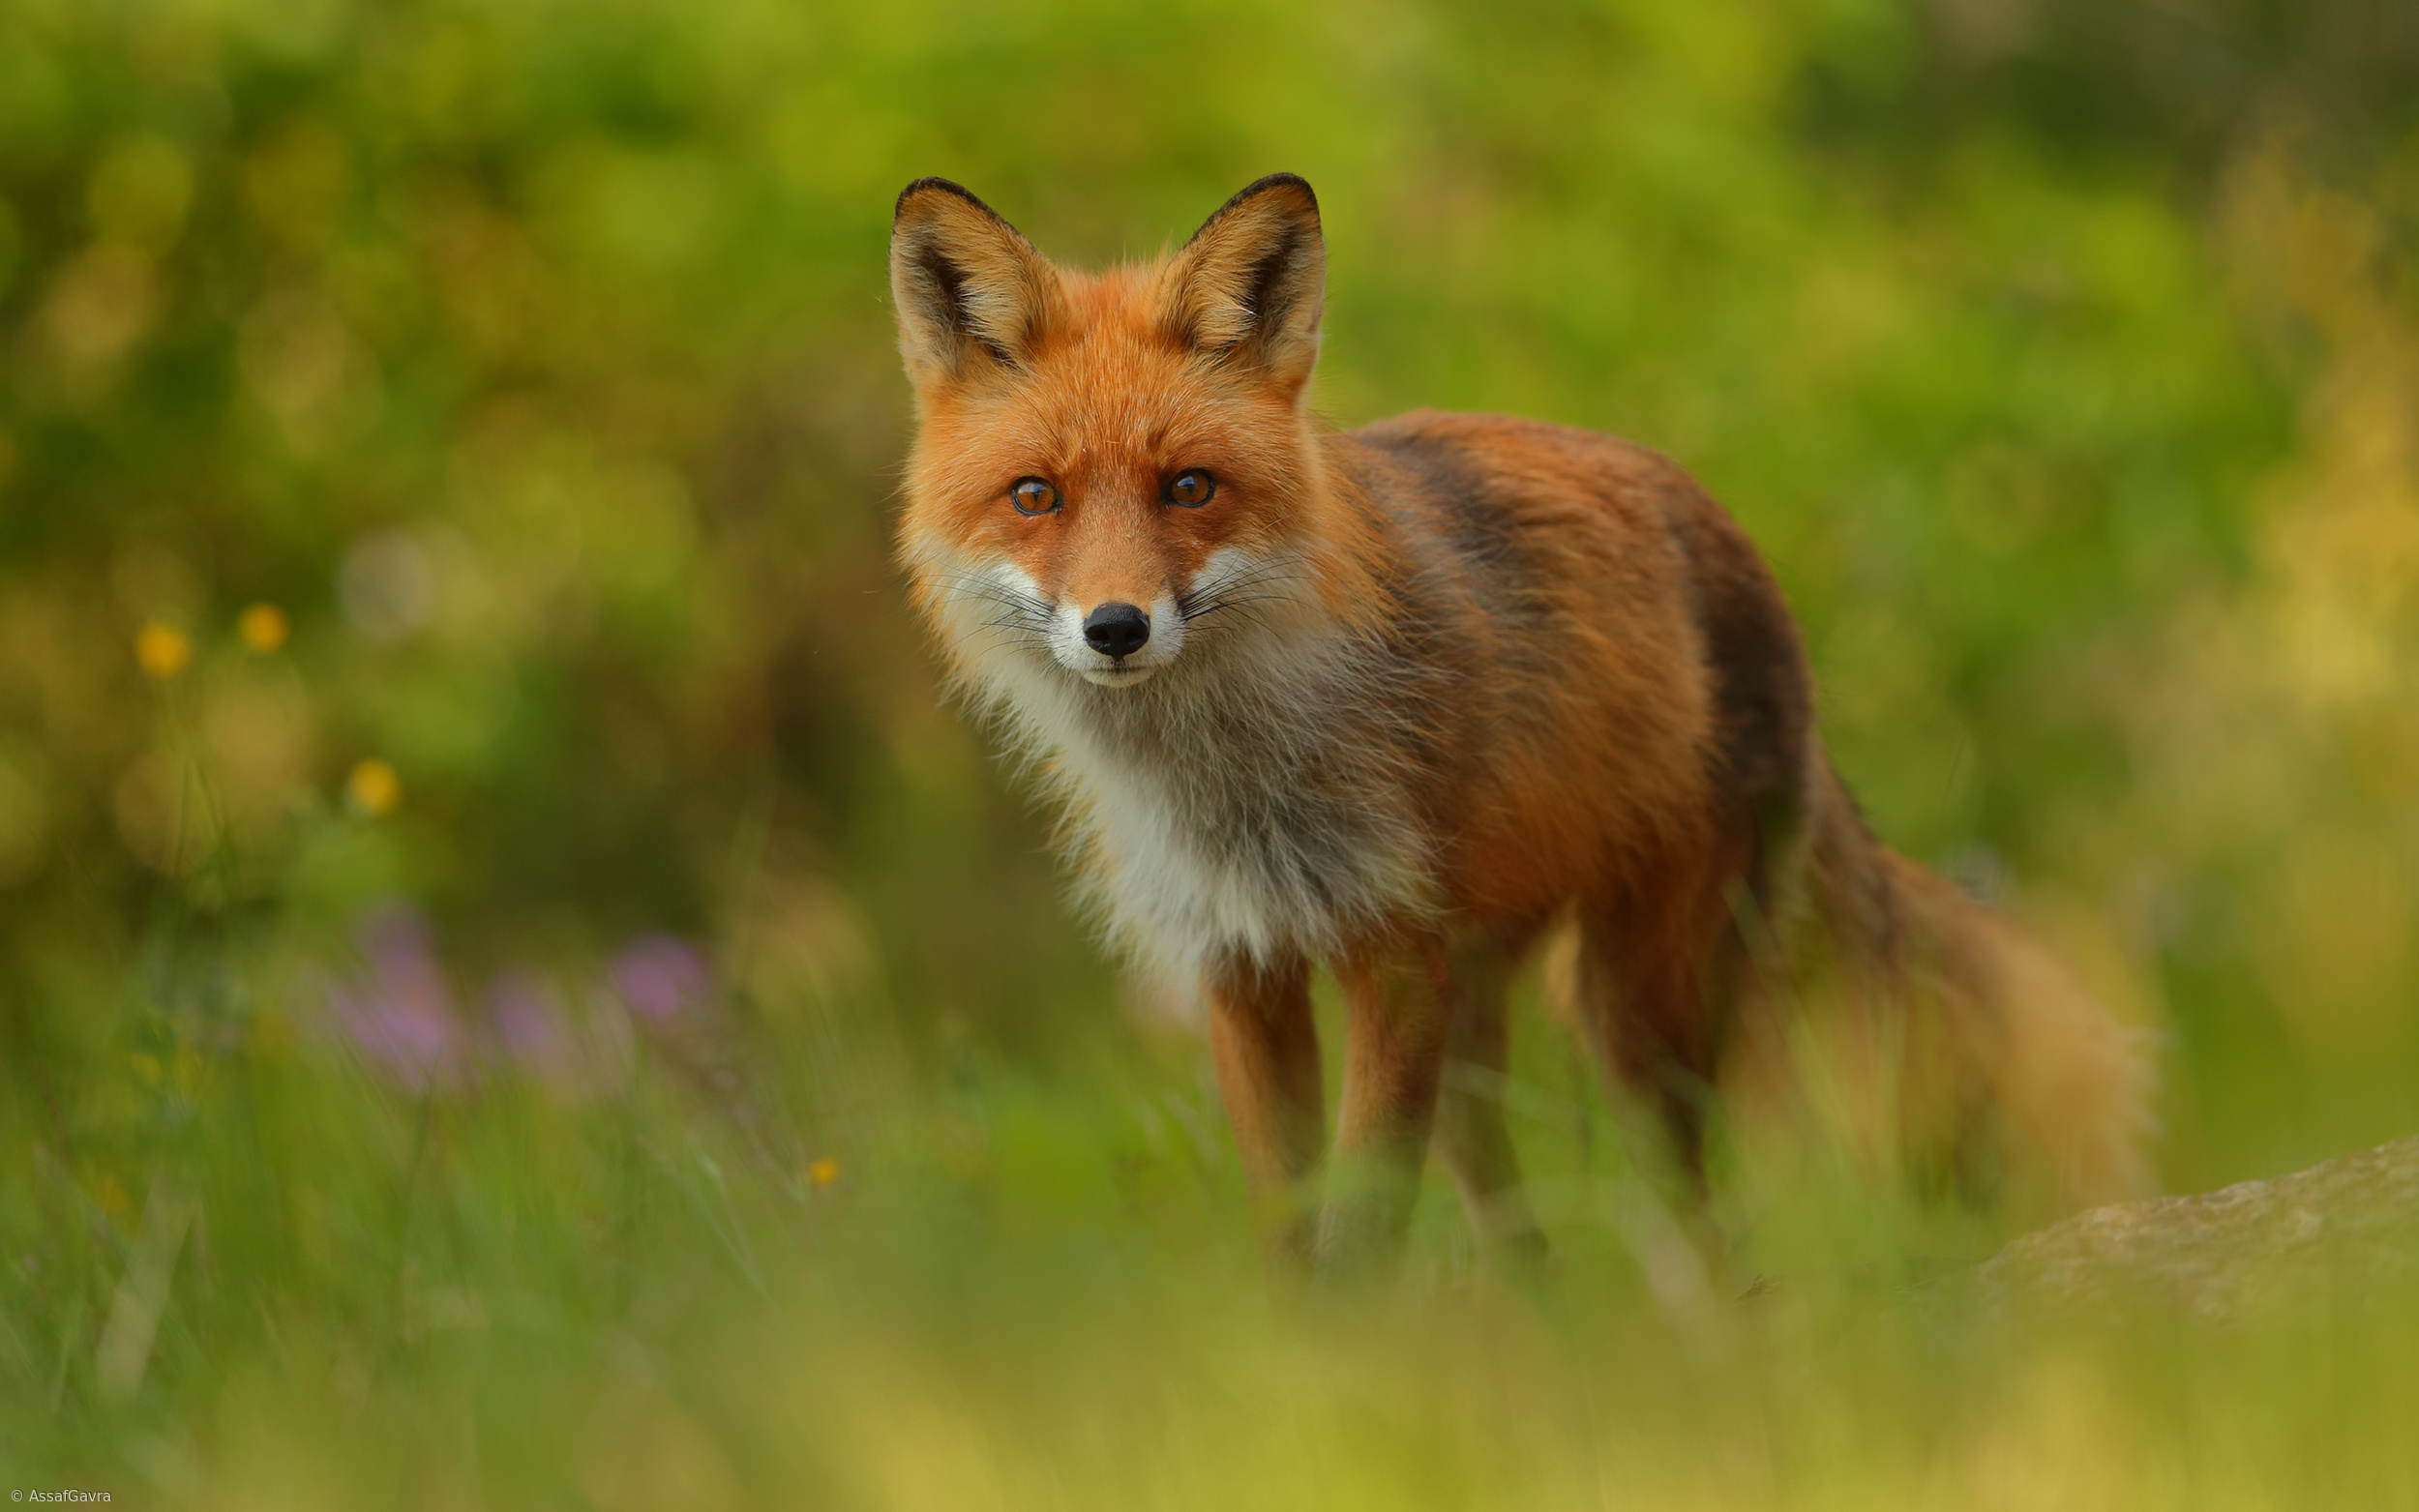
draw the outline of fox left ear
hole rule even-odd
[[[964,188],[941,178],[925,178],[909,185],[896,203],[890,252],[890,277],[903,358],[917,388],[985,372],[1012,372],[1024,367],[1061,309],[1062,293],[1059,275],[1012,225]]]
[[[1165,282],[1164,317],[1171,331],[1190,346],[1262,366],[1282,385],[1299,394],[1315,367],[1324,296],[1324,243],[1316,198],[1308,183],[1293,174],[1273,174],[1247,186],[1211,216],[1176,255]]]

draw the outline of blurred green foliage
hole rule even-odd
[[[2419,20],[2387,1],[1650,3],[1054,5],[8,0],[0,6],[0,1469],[114,1476],[165,1497],[628,1504],[1060,1499],[1116,1456],[1067,1422],[1019,1428],[1018,1373],[1037,1371],[1210,1483],[1236,1448],[1274,1502],[1461,1503],[1503,1463],[1430,1419],[1498,1402],[1396,1395],[1260,1311],[1223,1138],[1190,1041],[1135,1002],[1069,918],[1039,817],[941,696],[884,553],[909,405],[891,348],[882,266],[891,195],[925,172],[959,178],[1065,260],[1146,255],[1263,171],[1301,171],[1321,192],[1331,261],[1322,410],[1348,426],[1418,404],[1511,410],[1632,435],[1696,470],[1765,546],[1809,635],[1834,755],[1891,842],[1999,892],[2163,1042],[2166,1173],[2193,1188],[2419,1127]],[[1586,1432],[1613,1433],[1680,1487],[1688,1446],[1758,1464],[1705,1494],[1752,1501],[1791,1466],[1825,1487],[1917,1485],[1928,1431],[1981,1468],[2040,1443],[2105,1471],[2234,1452],[2265,1398],[2195,1408],[2182,1351],[2104,1367],[2046,1356],[1959,1427],[1914,1412],[1940,1381],[1807,1325],[1764,1378],[1733,1352],[1663,1402],[1529,1341],[1541,1412],[1573,1412],[1534,1483],[1591,1498]],[[1586,1217],[1618,1171],[1584,1068],[1533,1023],[1531,1151],[1573,1271],[1604,1278],[1569,1338],[1666,1362],[1703,1351],[1641,1302],[1632,1240]],[[1653,1460],[1656,1425],[1802,1367],[1867,1383],[1873,1421],[1777,1387],[1755,1418]],[[1504,1320],[1481,1305],[1376,1351],[1410,1373],[1452,1369]],[[2287,1466],[2382,1418],[2278,1418],[2276,1455],[2225,1484],[2258,1501]],[[1294,1390],[1328,1458],[1269,1435],[1243,1399]],[[1446,1211],[1422,1228],[1419,1276],[1465,1276],[1469,1260]],[[1219,1404],[1197,1421],[1152,1395],[1189,1379]],[[1118,1343],[1188,1364],[1156,1383]],[[2342,1345],[2374,1386],[2391,1351]]]

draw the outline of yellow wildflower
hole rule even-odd
[[[807,1168],[807,1175],[812,1184],[819,1187],[829,1185],[838,1179],[840,1172],[840,1163],[834,1158],[826,1156],[815,1159]]]
[[[347,777],[344,789],[347,800],[357,812],[373,816],[392,813],[400,803],[402,792],[399,775],[390,763],[373,756],[356,763]]]
[[[253,604],[243,610],[238,622],[238,632],[245,644],[255,653],[265,654],[281,648],[288,637],[290,626],[286,614],[276,605],[264,602]]]
[[[134,648],[137,661],[146,674],[155,679],[164,681],[174,677],[186,667],[192,658],[193,646],[191,639],[177,628],[159,621],[145,623],[135,637]]]

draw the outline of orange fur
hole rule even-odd
[[[2082,1201],[2137,1187],[2145,1070],[2127,1036],[2010,928],[1873,841],[1820,752],[1803,649],[1770,575],[1737,525],[1670,461],[1626,441],[1516,419],[1421,412],[1339,434],[1306,410],[1325,275],[1317,208],[1307,185],[1281,174],[1245,189],[1176,253],[1090,277],[1060,270],[956,185],[919,180],[898,202],[891,277],[919,419],[900,542],[917,602],[970,697],[993,711],[1059,790],[1091,904],[1140,956],[1205,980],[1221,1090],[1277,1248],[1350,1265],[1396,1247],[1430,1130],[1490,1241],[1534,1248],[1498,1107],[1447,1066],[1500,1075],[1504,983],[1552,919],[1574,921],[1573,1008],[1611,1071],[1659,1109],[1683,1169],[1699,1179],[1706,1104],[1742,1028],[1786,1022],[1820,962],[1867,1016],[1904,1019],[1902,1069],[1954,1115],[1905,1118],[1906,1139],[1940,1137],[1963,1171],[1990,1143],[2058,1201]],[[1338,1184],[1311,1220],[1321,1111],[1304,977],[1314,956],[1337,970],[1349,1012]],[[1022,479],[1055,508],[1028,515],[1009,501]],[[1130,645],[1098,628],[1119,614],[1148,634]],[[1196,508],[1176,501],[1206,478],[1215,491]]]

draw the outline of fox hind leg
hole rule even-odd
[[[1732,905],[1743,867],[1721,865],[1717,853],[1711,865],[1669,873],[1582,912],[1575,987],[1577,1015],[1611,1081],[1640,1097],[1652,1112],[1692,1219],[1701,1219],[1709,1197],[1707,1139],[1716,1087],[1749,964]]]

